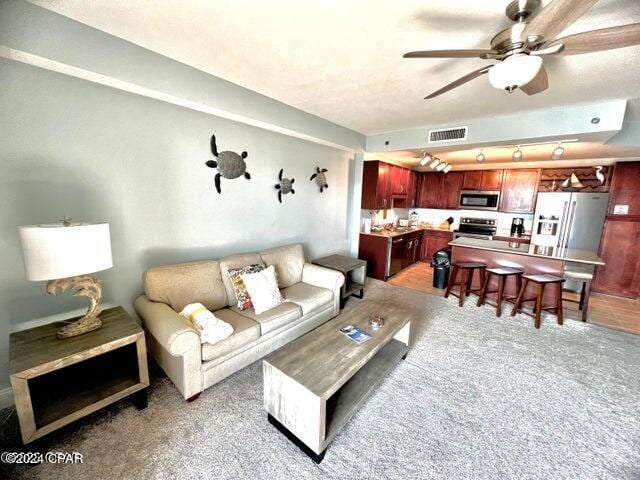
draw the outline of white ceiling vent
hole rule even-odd
[[[466,140],[468,127],[464,126],[462,127],[456,127],[444,129],[432,130],[429,131],[429,143],[436,143],[453,141],[462,140]]]

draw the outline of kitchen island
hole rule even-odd
[[[509,267],[521,269],[526,275],[533,274],[549,274],[565,278],[565,270],[568,265],[570,270],[580,270],[586,272],[593,272],[593,267],[604,265],[604,261],[594,251],[584,250],[546,247],[524,244],[517,244],[509,242],[461,237],[450,242],[453,262],[480,262],[486,264],[488,268],[497,267]],[[505,286],[505,297],[513,296],[517,294],[514,282],[508,282]],[[545,290],[545,303],[552,303],[554,299],[553,293]],[[480,280],[477,276],[472,281],[472,288],[480,288]],[[526,297],[535,296],[534,287],[532,284],[527,291]],[[495,290],[495,283],[488,287]],[[494,277],[492,283],[498,281]]]

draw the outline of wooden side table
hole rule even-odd
[[[331,255],[329,256],[320,258],[313,261],[313,264],[341,272],[345,277],[345,282],[341,289],[340,309],[343,308],[349,296],[355,295],[359,298],[363,298],[365,283],[367,264],[365,260],[350,257],[342,255]],[[355,292],[359,292],[358,296]]]
[[[146,389],[149,383],[145,338],[142,328],[120,307],[115,307],[100,313],[103,325],[100,329],[71,338],[57,339],[56,332],[62,325],[58,322],[10,334],[10,377],[23,443],[27,444],[59,428],[132,394],[136,394],[136,404],[139,409],[147,407]]]

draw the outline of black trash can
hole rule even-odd
[[[433,256],[430,264],[433,268],[433,287],[436,288],[442,289],[446,288],[449,279],[450,261],[451,250],[448,247],[437,251]]]

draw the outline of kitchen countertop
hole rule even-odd
[[[434,231],[454,233],[450,230],[436,227],[416,227],[418,228],[413,228],[402,231],[393,231],[389,230],[375,231],[371,231],[371,233],[359,232],[364,235],[369,235],[383,237],[392,238],[415,232],[423,231],[425,230],[430,231]]]
[[[534,245],[522,244],[516,247],[510,247],[509,242],[493,240],[487,240],[465,237],[461,237],[450,242],[449,245],[453,247],[463,247],[522,255],[535,257],[555,259],[564,261],[594,265],[604,265],[604,262],[595,252],[587,250],[571,249],[564,249],[549,247],[549,251],[540,251],[540,247]]]

